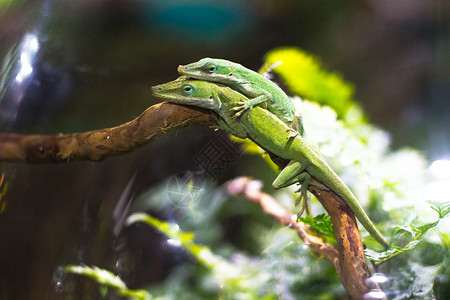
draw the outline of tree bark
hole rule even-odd
[[[0,134],[0,161],[33,162],[66,162],[78,160],[100,161],[109,157],[130,152],[144,145],[170,131],[192,125],[207,126],[216,124],[208,111],[200,108],[163,102],[150,107],[135,119],[120,126],[80,133],[49,135],[25,135],[5,133]]]

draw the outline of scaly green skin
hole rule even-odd
[[[300,114],[296,115],[295,107],[290,99],[282,89],[273,82],[258,73],[246,68],[242,65],[221,59],[207,58],[203,58],[197,62],[186,65],[179,65],[178,72],[182,75],[197,79],[221,83],[231,87],[248,97],[249,99],[238,101],[232,110],[237,111],[236,116],[243,114],[246,110],[250,110],[257,105],[265,105],[267,109],[278,117],[287,124],[290,125],[304,137],[304,130]],[[295,135],[291,133],[291,137]]]
[[[213,111],[218,115],[217,119],[220,127],[232,134],[242,138],[248,137],[265,149],[282,158],[292,160],[281,172],[273,183],[273,187],[277,189],[297,183],[301,184],[302,196],[305,196],[308,186],[313,183],[310,182],[311,175],[326,186],[316,185],[320,188],[332,190],[347,203],[366,230],[383,246],[389,247],[389,243],[375,227],[351,191],[341,180],[316,150],[306,143],[304,139],[297,134],[294,138],[290,134],[291,128],[269,111],[260,107],[256,107],[251,111],[247,111],[240,117],[236,117],[232,109],[238,102],[246,101],[246,97],[227,86],[193,79],[182,76],[177,80],[151,88],[153,95],[171,102],[202,107]]]

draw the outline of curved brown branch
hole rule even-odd
[[[81,133],[50,135],[24,135],[4,133],[0,135],[0,161],[54,162],[64,162],[80,160],[100,161],[112,156],[129,152],[172,130],[192,125],[212,125],[216,124],[208,111],[199,108],[163,102],[150,107],[135,119],[120,126]]]
[[[261,182],[252,179],[248,177],[239,177],[226,183],[226,190],[230,195],[243,194],[248,199],[260,205],[264,212],[274,218],[281,224],[286,226],[290,226],[295,229],[302,240],[310,249],[320,256],[322,256],[334,264],[336,269],[340,268],[338,260],[338,251],[330,244],[323,242],[323,240],[313,235],[309,231],[308,226],[302,222],[296,222],[297,216],[290,213],[279,204],[271,195],[261,192],[260,188],[262,187]]]
[[[343,285],[352,299],[362,299],[371,291],[380,289],[376,284],[367,285],[370,273],[365,262],[364,251],[360,234],[359,234],[353,213],[344,201],[331,191],[324,191],[312,186],[309,189],[321,203],[330,215],[335,231],[338,246],[338,250],[329,244],[324,242],[319,238],[309,233],[306,225],[301,222],[296,222],[296,215],[291,214],[278,204],[273,197],[260,191],[261,185],[256,181],[246,177],[241,177],[231,181],[227,185],[227,191],[231,194],[242,194],[248,199],[260,205],[264,212],[271,216],[281,224],[289,226],[296,230],[299,236],[302,240],[312,251],[330,261],[334,265]],[[316,179],[312,181],[319,183]]]
[[[352,211],[346,203],[337,195],[331,191],[325,191],[310,185],[309,189],[321,203],[330,216],[334,229],[337,241],[339,256],[339,262],[340,270],[337,269],[341,281],[352,299],[361,299],[372,290],[379,290],[379,287],[375,284],[368,285],[370,281],[366,280],[370,277],[370,272],[366,263],[364,252],[364,248],[359,230],[358,229],[355,217]],[[320,181],[313,179],[312,181],[321,185]],[[381,300],[386,298],[377,298]]]

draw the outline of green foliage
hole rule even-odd
[[[329,242],[330,240],[332,241],[336,239],[335,236],[333,225],[330,216],[327,214],[320,214],[313,217],[307,215],[304,217],[300,217],[300,221],[301,221],[311,226],[311,229],[323,237]]]
[[[424,266],[414,262],[412,263],[406,263],[398,269],[394,270],[390,275],[390,282],[388,294],[390,299],[395,300],[413,299],[422,300],[428,300],[437,299],[433,292],[433,280],[438,274],[438,268],[435,266]]]
[[[221,293],[233,299],[237,297],[241,299],[276,299],[269,293],[262,286],[269,275],[263,271],[255,269],[249,260],[242,258],[238,264],[229,262],[222,257],[213,253],[208,247],[199,245],[193,242],[194,236],[191,232],[185,233],[177,225],[162,221],[143,213],[137,213],[130,216],[127,220],[128,225],[138,222],[142,222],[159,230],[170,238],[169,242],[173,245],[179,245],[189,252],[193,256],[205,267],[210,271],[212,275],[217,281],[217,287],[221,287]],[[260,294],[259,290],[268,294]]]
[[[151,293],[167,299],[266,299],[290,298],[314,299],[318,294],[323,299],[332,299],[334,295],[343,295],[344,292],[335,273],[333,265],[324,260],[320,260],[308,254],[308,250],[301,244],[295,231],[289,228],[263,224],[271,218],[265,215],[254,205],[241,199],[230,200],[222,191],[205,182],[200,185],[195,185],[196,179],[191,174],[188,178],[177,180],[173,179],[141,196],[133,210],[150,210],[179,216],[175,223],[161,221],[141,213],[134,214],[129,217],[129,223],[144,222],[167,235],[169,245],[182,247],[196,260],[184,264],[172,272],[162,285],[150,286]],[[236,236],[240,236],[247,244],[245,250],[221,238],[223,221],[231,219],[235,220],[240,215],[249,225],[240,228],[240,232],[232,232]],[[257,255],[253,256],[248,253],[248,248],[254,248]],[[179,228],[189,228],[190,232],[184,232]],[[327,282],[327,290],[323,289],[323,282]],[[192,274],[195,274],[195,283],[192,282]],[[257,222],[258,216],[266,218]],[[200,241],[205,244],[209,246],[200,246]]]
[[[378,253],[372,250],[368,249],[365,250],[366,256],[375,263],[379,264],[388,260],[403,252],[414,249],[421,241],[421,237],[429,230],[437,226],[441,220],[450,214],[450,202],[446,203],[442,203],[434,201],[427,201],[431,204],[431,208],[439,214],[434,221],[428,222],[419,222],[398,226],[393,229],[393,240],[398,241],[402,241],[401,237],[406,234],[410,236],[410,240],[403,246],[395,245],[390,249],[386,251]]]
[[[208,291],[215,285],[217,294],[208,294],[207,299],[213,298],[236,299],[277,299],[281,297],[296,298],[301,296],[305,299],[314,299],[316,295],[321,295],[321,299],[330,299],[333,293],[342,293],[342,289],[330,263],[321,261],[319,264],[316,259],[306,254],[306,249],[297,242],[298,238],[295,231],[285,228],[270,233],[266,232],[266,246],[261,257],[250,257],[242,253],[237,253],[235,249],[230,261],[212,252],[209,247],[201,246],[193,242],[194,234],[182,232],[176,225],[158,220],[146,214],[139,213],[129,216],[127,223],[143,222],[159,230],[170,238],[172,244],[178,244],[190,253],[207,271],[204,280],[208,282]],[[162,294],[167,297],[179,299],[181,295],[174,292],[174,285],[182,286],[181,293],[186,293],[193,286],[187,286],[185,280],[172,276]],[[322,286],[324,280],[328,281],[329,289],[323,291]],[[187,293],[201,299],[201,294],[198,290],[196,294]],[[330,272],[334,275],[327,279]],[[207,285],[203,284],[203,289]]]
[[[353,115],[357,114],[361,117],[360,110],[353,99],[354,91],[354,87],[349,83],[343,80],[340,75],[324,70],[319,61],[315,56],[297,48],[291,47],[275,48],[265,55],[265,66],[262,70],[262,72],[272,69],[275,73],[279,74],[291,92],[309,100],[332,107],[337,113],[340,118],[345,117],[351,109]]]
[[[63,268],[64,273],[71,273],[85,276],[93,279],[99,283],[101,288],[100,290],[104,297],[107,291],[108,290],[104,288],[110,288],[114,290],[117,295],[133,299],[141,300],[145,300],[156,299],[151,296],[147,291],[143,290],[132,290],[128,289],[125,283],[116,275],[107,270],[96,267],[97,266],[92,267],[84,266],[68,265]]]
[[[8,9],[15,6],[19,5],[23,3],[23,0],[0,0],[0,16],[8,10],[6,9]]]
[[[191,179],[173,184],[174,180],[150,191],[138,200],[138,207],[165,210],[176,203],[176,215],[180,215],[178,223],[162,221],[143,213],[132,214],[127,220],[127,224],[144,223],[162,232],[168,237],[167,243],[174,247],[182,247],[196,260],[187,262],[177,268],[162,284],[148,287],[151,294],[159,299],[275,299],[283,298],[318,299],[335,299],[345,293],[340,284],[332,264],[322,259],[317,259],[300,243],[295,231],[286,227],[271,227],[254,229],[250,234],[258,236],[260,240],[253,240],[259,247],[259,255],[252,256],[222,240],[213,252],[211,247],[200,245],[197,240],[203,240],[215,244],[220,233],[220,215],[225,206],[234,206],[233,200],[225,201],[227,196],[218,189],[214,189],[207,185],[195,186],[195,179]],[[395,262],[396,267],[388,272],[390,299],[404,299],[405,295],[415,294],[417,299],[432,299],[433,279],[447,269],[445,263],[440,260],[445,252],[434,244],[428,244],[419,252],[415,248],[408,260],[400,259]],[[111,273],[97,268],[72,267],[72,272],[85,275],[96,280],[101,284],[119,290],[127,287],[120,279]],[[331,238],[332,230],[328,215],[322,214],[314,217],[301,218],[326,237]],[[433,203],[436,212],[443,218],[448,215],[448,204]],[[433,221],[415,226],[421,230],[430,230],[428,224],[436,223]],[[210,228],[212,226],[215,238],[208,238]],[[192,231],[185,232],[179,228],[190,227]],[[117,292],[125,296],[132,297],[129,292]],[[424,253],[429,253],[431,260],[424,258]],[[443,253],[430,252],[432,248]],[[227,215],[234,213],[227,208]],[[195,281],[191,281],[194,273]],[[177,200],[174,195],[179,195]]]
[[[439,202],[435,201],[429,201],[427,202],[431,205],[431,209],[438,213],[438,218],[441,219],[445,218],[446,216],[450,214],[450,202],[444,203]],[[433,225],[432,224],[430,228],[436,226],[438,221]],[[428,230],[429,228],[425,229]]]
[[[220,257],[213,254],[208,247],[200,246],[193,242],[194,234],[190,232],[183,232],[178,225],[162,221],[143,213],[135,213],[128,217],[127,222],[128,225],[138,222],[142,222],[157,229],[170,238],[169,242],[174,245],[178,245],[189,251],[194,256],[205,266],[211,269],[218,268],[219,266],[229,270],[233,268],[229,264]]]
[[[388,289],[395,289],[395,299],[404,299],[406,295],[421,295],[416,297],[422,299],[433,298],[433,281],[443,276],[442,282],[448,282],[450,265],[449,246],[445,242],[449,232],[448,221],[443,219],[449,214],[448,204],[429,201],[430,207],[422,198],[439,199],[427,193],[433,184],[426,175],[427,163],[421,154],[411,149],[401,149],[395,152],[389,149],[389,136],[384,132],[365,122],[362,111],[353,102],[353,88],[336,75],[322,69],[317,59],[301,50],[294,48],[280,48],[269,52],[266,57],[266,67],[273,67],[273,71],[279,75],[292,92],[311,101],[303,100],[295,96],[291,99],[302,114],[308,142],[317,148],[327,161],[356,195],[359,200],[366,208],[372,220],[377,221],[377,226],[386,232],[390,225],[394,228],[391,239],[396,242],[391,250],[379,253],[368,249],[366,253],[378,264],[392,257],[395,267],[385,271],[392,280]],[[435,255],[435,261],[426,264],[422,261],[425,253],[431,253],[433,249],[441,249],[445,255]],[[434,211],[439,215],[428,222],[409,221],[412,215],[417,215],[422,219],[431,219]],[[367,246],[377,246],[362,230],[364,241]],[[306,218],[302,220],[314,224],[314,219]],[[287,193],[292,194],[294,190],[283,190]],[[324,233],[326,226],[318,232]],[[421,273],[430,275],[424,278]],[[403,224],[397,226],[389,224]]]

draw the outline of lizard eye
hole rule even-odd
[[[213,72],[217,71],[217,66],[213,65],[208,65],[207,67],[207,71],[210,73],[215,73]]]
[[[192,94],[194,90],[192,86],[188,85],[184,86],[182,90],[183,90],[183,94],[188,96]]]

